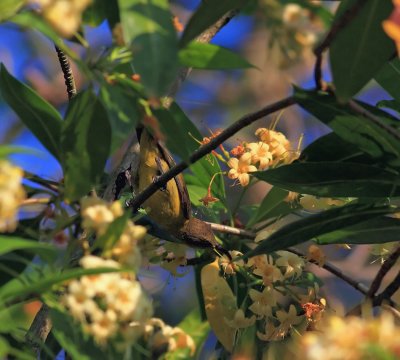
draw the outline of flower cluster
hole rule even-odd
[[[243,143],[233,149],[231,152],[232,157],[228,160],[228,165],[230,169],[227,176],[231,179],[237,179],[242,186],[247,186],[250,180],[249,173],[261,170],[265,170],[271,167],[275,167],[282,164],[288,164],[297,158],[297,152],[292,150],[289,140],[281,133],[274,130],[264,128],[260,128],[254,133],[261,141],[248,143]]]
[[[265,332],[257,331],[257,337],[263,341],[274,341],[281,340],[291,333],[291,328],[320,320],[323,308],[317,298],[318,288],[317,284],[307,289],[307,294],[303,294],[301,283],[304,279],[303,272],[305,261],[295,254],[285,251],[278,251],[272,255],[260,255],[250,258],[246,265],[242,260],[234,261],[234,265],[227,264],[227,260],[220,259],[220,265],[225,275],[233,275],[241,269],[252,274],[253,283],[257,285],[249,289],[247,309],[243,308],[237,310],[231,319],[225,319],[226,324],[236,329],[245,328],[257,323],[259,328],[263,328]],[[289,295],[289,299],[292,304],[287,308],[283,305],[288,299],[286,295]],[[232,253],[233,258],[242,255],[239,253]]]
[[[395,325],[395,321],[392,315],[388,313],[384,313],[380,316],[375,318],[367,319],[356,317],[352,317],[342,318],[337,316],[333,316],[327,319],[324,326],[317,332],[307,332],[301,339],[302,351],[298,351],[295,358],[312,360],[321,358],[329,360],[340,359],[369,359],[378,358],[378,354],[382,355],[379,358],[395,359],[400,357],[400,349],[398,341],[400,334],[400,327]]]
[[[96,197],[86,197],[81,200],[81,213],[83,220],[82,225],[84,229],[94,231],[97,236],[104,236],[110,224],[117,218],[123,215],[123,210],[120,203],[116,201],[110,204]],[[105,252],[104,256],[116,260],[121,264],[135,268],[139,268],[141,257],[138,246],[138,242],[146,235],[146,230],[144,226],[134,225],[132,221],[128,220],[124,229],[118,241],[110,249]]]
[[[77,31],[81,23],[82,13],[90,4],[93,0],[30,0],[28,1],[40,6],[43,16],[56,31],[62,36],[69,38]]]
[[[17,225],[17,214],[19,207],[26,196],[25,192],[21,183],[23,175],[23,171],[6,160],[0,160],[0,232],[10,232],[14,231]]]
[[[70,312],[73,318],[80,322],[87,333],[91,334],[99,345],[103,346],[112,338],[120,347],[125,347],[135,342],[144,331],[143,324],[152,315],[152,304],[142,289],[140,283],[127,273],[114,272],[95,275],[89,275],[73,280],[68,284],[66,293],[62,296],[61,301]],[[120,268],[120,264],[112,260],[106,260],[89,254],[81,259],[80,264],[84,269],[101,268]]]
[[[144,336],[148,346],[152,349],[153,357],[157,358],[161,355],[167,352],[172,352],[178,349],[186,348],[190,349],[190,355],[193,356],[195,351],[195,344],[191,336],[185,333],[181,328],[168,326],[160,318],[151,318],[146,323],[144,329],[145,329]]]

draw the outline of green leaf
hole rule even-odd
[[[332,73],[337,95],[340,102],[345,102],[358,92],[368,81],[372,79],[384,64],[392,57],[396,50],[394,42],[387,36],[382,27],[382,21],[386,20],[390,15],[393,9],[393,5],[391,1],[372,0],[366,0],[366,4],[361,9],[358,13],[347,25],[337,33],[330,47],[330,58]],[[345,11],[354,5],[359,0],[346,0],[341,2],[335,18],[334,23],[340,19]]]
[[[400,221],[397,219],[389,217],[380,217],[359,223],[353,226],[348,227],[326,234],[317,237],[316,242],[321,245],[346,243],[347,244],[376,244],[396,241],[400,240],[399,229],[400,231]]]
[[[14,300],[23,301],[27,298],[34,296],[39,296],[47,291],[51,290],[53,286],[60,284],[68,280],[80,277],[86,275],[92,275],[104,273],[127,271],[127,270],[112,268],[99,268],[85,269],[81,268],[67,269],[62,272],[55,271],[49,268],[45,269],[41,268],[37,268],[35,272],[33,271],[23,274],[17,278],[12,280],[0,288],[0,298],[1,302],[12,301]]]
[[[400,59],[397,58],[385,64],[377,74],[376,73],[375,80],[395,99],[400,101],[400,89],[398,83],[400,80]]]
[[[182,48],[186,46],[189,42],[193,40],[202,33],[217,22],[218,20],[228,12],[232,10],[239,9],[243,7],[247,4],[247,0],[220,0],[218,1],[202,1],[200,5],[189,20],[188,24],[187,24],[180,40],[180,47]]]
[[[94,245],[94,249],[99,248],[103,250],[103,252],[107,251],[113,248],[113,247],[119,240],[126,227],[128,221],[131,215],[128,211],[121,216],[116,218],[107,228],[106,232],[102,235],[97,238]]]
[[[3,97],[10,107],[14,110],[21,120],[46,148],[51,154],[59,160],[61,156],[60,152],[59,143],[62,120],[60,115],[56,109],[33,90],[12,76],[7,70],[3,64],[0,68],[0,90]]]
[[[161,129],[167,138],[166,142],[168,149],[180,157],[184,160],[188,160],[189,156],[201,146],[196,140],[201,141],[203,137],[196,127],[177,104],[173,103],[168,110],[157,111],[155,116],[159,117]],[[203,197],[205,195],[211,180],[212,176],[222,171],[219,164],[212,154],[201,159],[195,163],[191,164],[190,168],[196,179],[195,185],[201,186],[205,189]],[[217,175],[212,185],[212,194],[223,202],[225,199],[225,193],[224,180],[222,175]]]
[[[22,153],[39,156],[43,153],[39,151],[30,147],[17,146],[9,145],[0,145],[0,158],[3,158],[8,156],[9,155],[17,153]]]
[[[83,22],[88,25],[95,26],[99,26],[106,18],[109,24],[110,30],[112,30],[116,23],[120,21],[119,15],[118,0],[94,0],[90,6],[85,11],[83,15]]]
[[[1,4],[0,5],[0,22],[6,20],[12,16],[25,4],[25,0],[2,0]]]
[[[323,197],[353,197],[380,198],[400,195],[400,179],[398,175],[378,167],[354,163],[328,162],[309,162],[301,163],[298,162],[261,172],[251,173],[259,179],[288,190]]]
[[[67,46],[50,24],[45,21],[43,17],[33,12],[25,11],[19,13],[10,19],[8,20],[24,28],[34,29],[40,32],[52,41],[55,45],[61,49],[71,58],[78,62],[82,67],[83,63],[79,59],[78,55],[69,47]]]
[[[366,118],[354,113],[349,107],[338,104],[334,96],[325,93],[296,89],[295,93],[295,97],[298,104],[321,121],[333,129],[335,133],[345,141],[355,145],[361,150],[374,158],[379,159],[385,163],[396,166],[400,165],[400,141],[383,127]],[[398,127],[400,122],[387,113],[377,108],[361,102],[358,102],[361,106],[378,117],[384,126]]]
[[[152,96],[160,96],[165,95],[169,87],[174,80],[178,70],[178,49],[176,33],[172,23],[168,0],[119,0],[120,13],[123,32],[125,41],[131,48],[134,56],[133,61],[134,70],[141,76],[141,81],[147,90],[148,94]]]
[[[3,255],[12,251],[19,250],[26,250],[32,252],[41,256],[47,259],[51,259],[56,256],[57,250],[53,245],[45,243],[29,240],[17,237],[0,235],[0,255]]]
[[[119,148],[129,137],[135,128],[141,117],[140,110],[137,103],[138,99],[137,95],[131,90],[117,84],[111,85],[104,83],[100,90],[100,97],[103,104],[107,111],[109,118],[112,131],[111,152],[112,153]]]
[[[247,227],[250,227],[257,223],[266,219],[270,213],[280,205],[288,195],[288,191],[282,189],[278,187],[273,187],[264,198],[261,203],[257,211],[247,223]]]
[[[248,68],[255,67],[237,54],[220,46],[207,43],[203,43],[192,41],[185,47],[179,51],[179,60],[181,64],[187,67],[202,69],[232,69]]]
[[[83,331],[79,323],[73,320],[73,318],[67,313],[61,309],[51,308],[50,315],[53,325],[52,332],[59,343],[68,353],[73,359],[77,359],[84,360],[112,358],[105,355],[111,355],[109,346],[103,349],[99,347],[99,345],[95,343],[93,338],[87,333]]]
[[[63,152],[63,162],[65,185],[65,194],[67,199],[71,201],[77,200],[88,192],[99,180],[103,172],[106,161],[109,153],[111,138],[111,130],[106,111],[103,106],[101,101],[90,89],[79,94],[72,99],[69,105],[64,123],[62,128],[61,145]]]
[[[300,244],[309,240],[342,228],[375,218],[394,211],[394,210],[388,207],[384,206],[375,207],[368,204],[351,204],[346,206],[331,209],[302,219],[285,225],[259,244],[256,248],[245,254],[245,257],[248,258],[256,255],[268,253]]]
[[[387,108],[395,111],[400,114],[400,102],[396,100],[382,100],[378,102],[376,106],[380,108]]]

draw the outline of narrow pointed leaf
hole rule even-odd
[[[400,220],[395,218],[387,217],[380,217],[359,223],[353,226],[348,227],[326,234],[317,237],[316,242],[321,245],[346,243],[347,244],[378,244],[400,240]]]
[[[256,255],[268,253],[300,244],[317,237],[361,222],[369,220],[394,211],[393,209],[384,206],[376,207],[367,204],[353,204],[332,209],[307,217],[284,226],[260,243],[256,248],[245,254],[245,257],[248,258]]]
[[[200,5],[189,20],[188,24],[187,24],[180,40],[180,47],[183,48],[189,43],[219,20],[223,16],[230,11],[242,8],[247,4],[247,0],[221,0],[217,1],[202,1]]]
[[[3,98],[19,117],[20,119],[38,139],[51,154],[59,160],[61,156],[59,145],[59,141],[60,137],[62,120],[60,115],[56,109],[33,90],[12,76],[7,70],[3,64],[0,68],[0,88]]]
[[[285,165],[277,168],[260,172],[251,173],[259,179],[288,190],[323,197],[355,197],[380,198],[400,195],[400,177],[394,173],[375,166],[365,165],[356,163],[328,162],[297,162],[289,165]]]

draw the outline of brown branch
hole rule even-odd
[[[295,100],[294,97],[289,97],[269,105],[255,112],[246,115],[231,125],[208,143],[198,148],[189,158],[189,162],[181,162],[170,169],[159,177],[143,191],[139,194],[131,201],[127,205],[132,208],[135,212],[140,206],[146,200],[170,180],[188,168],[189,166],[208,154],[239,131],[240,130],[258,120],[266,116],[295,104]]]
[[[372,282],[369,290],[367,294],[367,297],[371,298],[375,296],[376,293],[380,287],[382,281],[385,276],[395,264],[400,256],[400,245],[384,262],[378,272],[376,276]]]

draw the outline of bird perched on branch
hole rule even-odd
[[[212,248],[218,255],[229,253],[219,245],[216,240],[209,224],[196,218],[192,217],[191,209],[191,205],[188,193],[182,174],[179,175],[170,180],[147,200],[142,205],[146,210],[149,217],[162,228],[169,232],[183,242],[188,245],[201,248]],[[175,163],[169,151],[144,128],[139,128],[137,133],[140,146],[139,167],[135,181],[136,191],[140,193],[165,172],[169,170]]]

